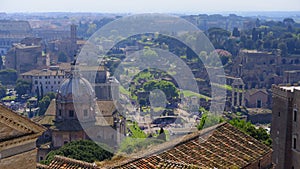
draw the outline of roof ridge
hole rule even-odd
[[[59,161],[70,162],[80,165],[83,167],[87,167],[98,168],[96,164],[92,163],[90,163],[83,161],[79,160],[66,157],[64,156],[56,155],[55,154],[54,159],[51,163],[56,162],[54,161]],[[52,164],[48,165],[51,166],[51,165]]]
[[[50,169],[49,166],[39,163],[37,163],[36,168],[39,169]]]
[[[22,131],[26,133],[38,133],[42,132],[46,129],[45,127],[34,122],[28,118],[20,115],[3,105],[1,103],[0,105],[0,110],[3,110],[1,111],[0,112],[0,121],[4,122],[10,127],[19,131]],[[28,125],[30,126],[25,126]]]

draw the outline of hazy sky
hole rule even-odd
[[[300,11],[300,0],[0,0],[0,12],[98,12],[103,13],[107,12],[112,13],[140,13],[155,12],[164,13],[179,12],[183,13],[200,12],[213,12],[236,11]]]

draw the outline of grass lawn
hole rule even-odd
[[[16,96],[7,96],[2,99],[4,101],[14,101],[16,98]]]
[[[146,133],[143,133],[145,132],[141,130],[137,124],[138,123],[133,123],[127,122],[127,126],[131,132],[132,134],[132,136],[130,137],[135,138],[145,138],[147,137]]]
[[[186,97],[191,97],[195,96],[199,98],[203,98],[207,100],[210,100],[211,98],[207,96],[194,92],[193,92],[189,90],[183,90],[183,95]]]

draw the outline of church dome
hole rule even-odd
[[[89,98],[89,100],[93,98],[94,96],[94,91],[92,86],[89,82],[89,81],[82,77],[78,74],[77,75],[73,73],[72,73],[69,78],[64,81],[60,87],[58,91],[57,98],[57,100],[65,101],[70,100],[68,101],[76,100],[80,100]]]

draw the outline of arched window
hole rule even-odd
[[[294,109],[293,112],[293,121],[296,122],[297,122],[297,109]]]
[[[293,138],[293,149],[296,149],[297,147],[297,139],[295,135]]]

